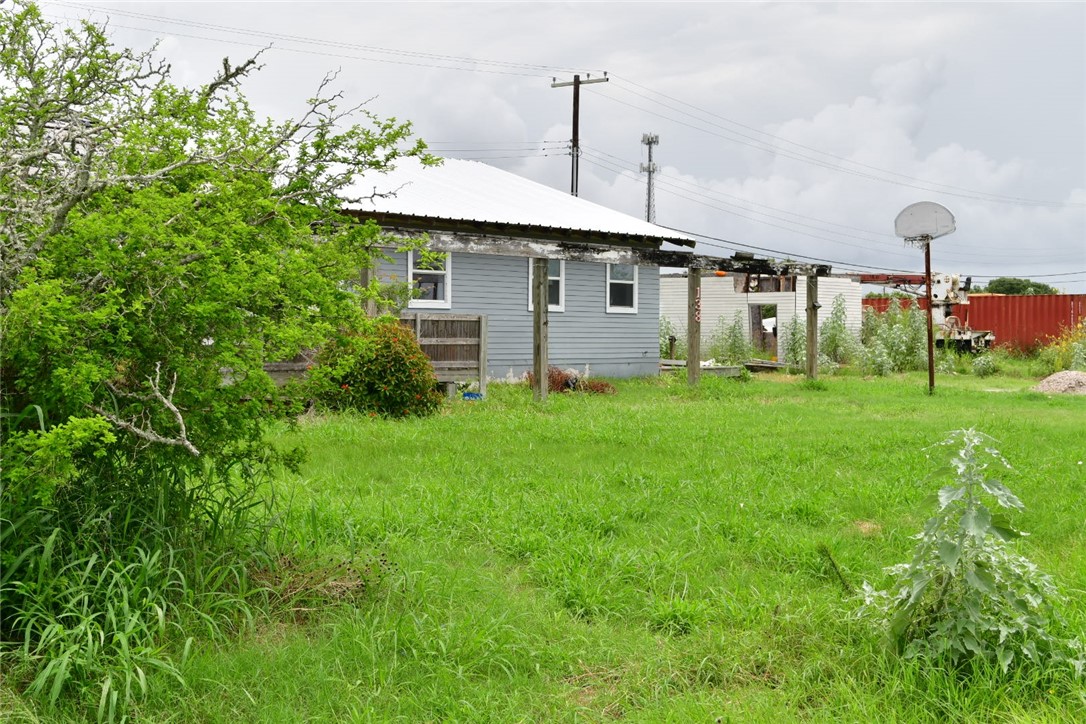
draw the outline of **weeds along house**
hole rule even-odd
[[[771,354],[784,355],[784,332],[795,317],[805,325],[807,298],[806,277],[799,275],[772,275],[735,273],[722,276],[705,276],[702,280],[701,302],[702,314],[701,334],[703,350],[708,350],[714,337],[732,324],[738,312],[749,341],[755,346]],[[816,310],[820,326],[830,314],[833,301],[839,295],[844,295],[848,326],[858,337],[862,320],[862,293],[859,278],[854,276],[836,275],[820,277],[818,295],[821,306]],[[684,337],[687,314],[687,279],[684,273],[666,274],[660,280],[660,315],[680,338]]]
[[[622,377],[656,374],[659,368],[660,266],[681,266],[682,253],[663,249],[664,243],[693,248],[693,238],[592,203],[479,162],[447,159],[438,167],[425,167],[412,161],[387,174],[366,178],[357,188],[362,198],[376,190],[394,192],[350,205],[344,212],[360,220],[373,220],[392,236],[411,237],[428,234],[430,248],[446,254],[441,268],[421,268],[417,254],[396,252],[375,271],[383,280],[405,282],[419,293],[408,304],[407,313],[486,315],[487,374],[492,378],[519,375],[532,368],[534,316],[531,298],[533,258],[547,259],[549,303],[546,318],[549,363],[561,367],[590,368],[594,374]]]

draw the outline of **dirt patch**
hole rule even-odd
[[[871,521],[857,520],[853,524],[857,531],[858,531],[865,536],[873,536],[879,534],[882,529],[880,525]]]
[[[1069,370],[1058,372],[1047,377],[1032,389],[1037,392],[1064,394],[1086,394],[1086,372]]]

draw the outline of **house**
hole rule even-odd
[[[737,273],[718,276],[703,276],[701,283],[701,329],[702,349],[706,349],[716,332],[731,326],[738,311],[749,341],[758,348],[778,357],[784,356],[783,332],[795,317],[805,324],[807,279],[801,275],[774,275]],[[858,337],[862,320],[862,297],[861,286],[858,276],[820,276],[818,291],[819,306],[817,313],[819,326],[828,317],[834,298],[844,295],[848,326]],[[685,273],[665,275],[660,281],[660,314],[680,335],[684,334],[687,315],[687,279]]]
[[[487,375],[492,378],[520,375],[532,368],[534,323],[532,297],[533,259],[547,259],[547,313],[545,319],[549,363],[559,367],[590,368],[593,374],[618,377],[650,375],[659,370],[660,265],[684,266],[682,253],[663,249],[665,243],[693,248],[693,238],[583,200],[479,162],[447,159],[439,166],[429,168],[413,162],[362,182],[359,195],[369,195],[374,188],[395,190],[394,195],[374,196],[343,211],[361,220],[373,220],[390,234],[405,237],[429,236],[429,247],[446,255],[437,266],[426,266],[414,252],[395,252],[375,270],[385,281],[401,281],[419,291],[405,311],[414,313],[487,316]]]

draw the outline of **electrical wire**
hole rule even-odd
[[[216,32],[228,33],[275,40],[283,40],[303,44],[430,60],[434,62],[497,66],[501,68],[540,71],[566,74],[586,71],[567,67],[476,58],[419,51],[407,51],[319,38],[243,28],[175,18],[114,8],[104,9],[88,3],[57,2],[46,0],[47,4],[156,22],[160,22]],[[513,73],[541,77],[549,77],[538,73]],[[123,26],[115,26],[151,32],[159,31]],[[602,70],[586,69],[591,72],[604,73]],[[430,67],[447,67],[442,65],[431,65]],[[212,40],[213,38],[198,38]]]
[[[826,225],[860,232],[876,238],[897,238],[889,234],[869,230],[803,215],[745,199],[675,177],[660,171],[654,176],[658,180],[662,179],[667,183],[679,187],[686,187],[708,195],[733,199],[742,203],[766,209],[781,214],[792,216]],[[596,149],[582,145],[583,150],[587,149],[590,153],[601,154],[629,166],[634,170],[639,172],[639,165],[635,163]],[[876,241],[865,237],[850,235],[856,238],[871,241]],[[755,213],[765,213],[750,209],[745,209]],[[735,205],[727,202],[720,201],[730,206]]]
[[[785,223],[818,231],[832,233],[866,242],[877,246],[900,249],[900,241],[889,242],[825,228],[805,222],[812,221],[825,225],[860,231],[873,237],[897,239],[894,235],[884,234],[807,216],[746,200],[662,173],[656,175],[657,187],[674,196],[719,210],[757,223],[764,224],[847,246],[857,246],[836,238],[832,239],[772,223],[715,205],[720,204]],[[587,162],[627,178],[639,180],[639,164],[590,147],[581,146],[587,155]],[[975,255],[944,253],[943,258],[976,263]],[[768,209],[776,213],[768,213],[719,199],[718,196],[736,199],[745,203]],[[985,249],[985,257],[1020,260],[1021,254],[995,254]],[[1048,265],[1059,260],[1054,257],[1035,263],[1017,261],[1021,265]],[[688,194],[716,203],[712,204],[699,201]],[[777,214],[796,217],[805,221],[783,218]],[[625,164],[628,168],[615,168],[613,164]],[[908,256],[903,254],[887,251],[896,256]],[[858,248],[870,249],[866,246]]]
[[[869,251],[870,247],[852,243],[844,240],[803,231],[792,227],[757,218],[732,210],[711,202],[715,200],[699,194],[703,200],[670,189],[667,183],[658,184],[658,189],[697,204],[735,216],[768,226],[774,227],[820,240]],[[589,163],[626,176],[626,172],[607,165],[591,158],[583,158]],[[819,231],[829,231],[819,227],[804,223],[778,219],[794,226],[802,226]],[[897,251],[885,251],[884,253],[910,259],[912,255]],[[852,235],[847,235],[860,240],[868,240]],[[751,211],[754,213],[764,214],[764,212]],[[625,176],[629,178],[637,177]]]
[[[653,103],[657,103],[672,111],[754,142],[743,144],[762,150],[781,154],[791,158],[813,162],[825,168],[824,163],[803,155],[792,155],[773,144],[785,144],[827,157],[841,164],[848,164],[922,185],[902,184],[916,188],[972,198],[983,197],[988,200],[1001,203],[1010,203],[1036,206],[1073,207],[1086,205],[1078,202],[1063,202],[1033,199],[981,191],[927,180],[857,161],[784,138],[739,122],[611,73],[609,76],[619,89]],[[763,140],[731,129],[669,105],[650,96],[624,87],[626,85],[644,90],[673,102],[693,109],[711,118],[720,120],[730,125],[764,136],[769,140]],[[838,167],[840,171],[851,172],[847,169]],[[887,182],[896,183],[890,179],[880,179]]]
[[[1079,202],[1046,201],[991,193],[926,180],[856,161],[766,132],[705,109],[626,78],[610,74],[617,89],[732,135],[728,136],[618,100],[603,90],[598,94],[613,101],[720,138],[795,160],[867,179],[986,202],[1055,207],[1082,206]],[[179,19],[128,10],[110,9],[108,14],[153,21],[217,32],[280,40],[308,45],[359,51],[373,54],[412,58],[408,61],[377,57],[364,57],[280,47],[271,49],[350,59],[466,71],[545,77],[529,70],[563,74],[577,71],[567,67],[393,49],[269,31],[261,31],[196,21]],[[57,6],[101,12],[100,8],[82,3],[50,2]],[[782,148],[779,144],[785,144],[829,158],[832,162]],[[766,140],[721,125],[717,120],[744,130],[764,136]],[[885,178],[847,167],[843,163],[895,178]],[[129,26],[116,26],[143,32],[160,32],[152,29]],[[659,98],[695,111],[711,120],[666,103]],[[173,33],[178,36],[215,41],[219,39]],[[259,44],[238,43],[253,46]]]
[[[535,147],[549,145],[561,145],[565,147],[569,146],[570,140],[549,140],[527,141],[499,141],[465,140],[442,141],[426,140],[427,146],[448,145],[465,145],[472,146],[517,145]]]
[[[544,153],[542,154],[501,155],[491,156],[465,156],[461,155],[451,156],[449,158],[464,160],[489,160],[512,159],[543,158],[557,154],[550,154]]]
[[[758,223],[816,239],[867,251],[871,251],[870,247],[855,244],[839,239],[811,233],[779,224],[754,218],[722,208],[714,204],[672,191],[665,186],[659,190],[688,201]],[[761,251],[792,256],[800,256],[836,264],[856,265],[851,262],[818,258],[786,251],[748,245],[741,245]],[[621,170],[601,163],[591,158],[584,158],[587,163],[619,174],[628,178],[632,178]],[[877,250],[881,254],[906,259],[912,259],[915,255],[902,251]],[[957,261],[976,263],[976,257],[963,257]],[[1050,266],[1052,261],[1036,263],[1038,265]],[[873,269],[886,269],[881,266],[872,266]],[[942,255],[944,259],[954,255]],[[729,242],[735,244],[739,242]]]
[[[733,135],[724,135],[623,101],[603,92],[598,94],[612,101],[720,138],[816,166],[873,180],[987,202],[1056,207],[1079,206],[1083,204],[1036,200],[989,193],[924,180],[848,159],[756,129],[619,76],[610,75],[618,88],[673,112]],[[331,48],[352,50],[379,56],[383,55],[414,59],[410,61],[379,57],[368,57],[276,46],[270,49],[304,54],[452,70],[538,77],[548,77],[534,71],[561,73],[577,72],[573,68],[400,50],[265,31],[257,31],[222,25],[177,19],[125,10],[109,9],[108,14],[166,23],[221,33],[229,33]],[[771,214],[713,199],[711,195],[726,196],[783,214],[876,236],[890,236],[829,221],[808,217],[707,189],[673,177],[666,177],[663,186],[680,190],[684,185],[698,190],[686,193],[696,193],[701,197],[790,224],[822,231],[830,231],[807,223],[783,219]],[[753,218],[691,198],[665,188],[665,192],[753,221],[819,239],[847,246],[855,245]],[[625,85],[640,89],[729,124],[766,137],[767,141],[731,129],[623,86]],[[782,143],[831,158],[841,163],[832,163],[797,152],[786,151],[777,145]],[[475,160],[542,157],[560,154],[536,153],[510,156],[475,156]],[[101,13],[101,8],[79,3],[52,2],[60,6]],[[874,175],[848,168],[841,164],[848,164],[886,175],[919,183],[923,186]],[[173,33],[177,36],[222,43],[222,38]],[[485,149],[447,149],[436,153],[482,153]],[[157,33],[162,30],[120,25],[113,26],[140,32]],[[490,148],[487,152],[528,150],[517,148]],[[233,39],[228,41],[253,47],[268,47]],[[1031,275],[1037,277],[1073,275],[1079,271],[1060,275]],[[611,171],[625,176],[626,171],[609,167]],[[855,235],[844,234],[864,241],[878,243]],[[606,169],[601,163],[586,159],[591,163]],[[760,248],[730,242],[746,248]],[[611,156],[622,163],[630,162]],[[465,63],[472,67],[460,67]]]
[[[738,242],[723,238],[666,225],[658,224],[664,228],[703,239],[709,240],[708,246],[734,251],[738,248],[748,249],[791,259],[796,258],[826,263],[851,268],[869,269],[888,272],[912,274],[923,273],[915,270],[889,268],[883,265],[871,265],[787,251]],[[1082,274],[1086,272],[1070,272],[1059,274],[1034,274],[1030,277],[1045,278],[1067,274]],[[970,275],[976,278],[995,278],[1006,275],[976,275]],[[1078,280],[1068,280],[1069,283]]]
[[[870,180],[936,193],[990,203],[998,203],[1044,207],[1077,207],[1085,205],[1077,202],[1059,202],[1024,199],[994,195],[987,192],[963,192],[933,188],[927,186],[879,176],[863,171],[849,168],[797,152],[787,151],[781,148],[708,122],[699,121],[708,125],[715,125],[724,130],[723,133],[684,121],[616,98],[605,91],[599,91],[596,95],[621,105],[634,109],[724,140],[748,146],[772,154],[831,170]],[[740,140],[733,136],[750,139],[750,141]]]

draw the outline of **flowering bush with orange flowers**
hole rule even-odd
[[[365,321],[359,329],[342,332],[325,344],[317,357],[317,364],[308,372],[310,393],[316,401],[331,410],[353,410],[393,417],[433,414],[443,401],[430,361],[419,345],[412,330],[389,317]]]

